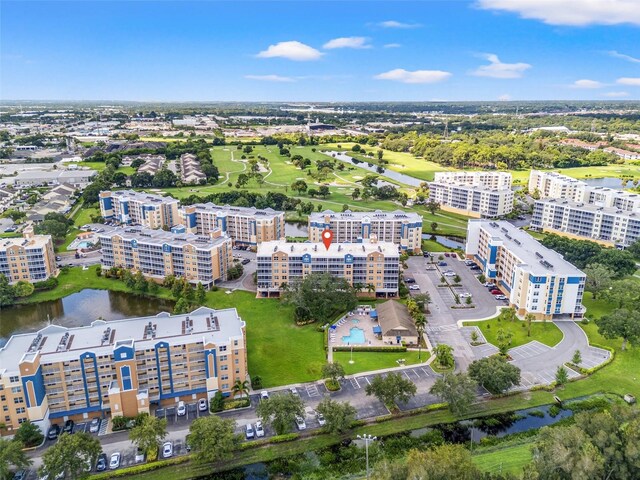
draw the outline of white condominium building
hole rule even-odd
[[[486,188],[495,190],[506,189],[510,189],[512,185],[512,175],[507,172],[477,171],[452,171],[450,172],[436,172],[434,176],[434,181],[438,183],[443,183],[463,185]]]
[[[451,184],[432,182],[429,185],[430,194],[429,199],[433,201],[438,202],[443,210],[450,211],[473,217],[495,218],[508,214],[513,210],[514,194],[512,190],[508,189],[495,190],[484,188],[465,185]]]
[[[129,190],[122,190],[118,191],[102,191],[99,195],[100,208],[102,217],[107,220],[112,220],[124,224],[140,225],[151,229],[170,228],[179,223],[178,210],[179,201],[173,198]]]
[[[302,279],[312,273],[328,273],[336,277],[344,278],[353,286],[359,288],[361,292],[381,297],[395,297],[398,293],[399,271],[399,257],[398,246],[394,243],[373,241],[362,243],[331,243],[328,249],[321,243],[290,243],[281,241],[259,243],[257,254],[257,297],[279,296],[282,283],[290,284]]]
[[[569,200],[546,199],[536,201],[530,227],[539,231],[545,231],[597,241],[611,245],[628,246],[640,238],[640,212],[574,202]]]
[[[5,275],[10,285],[22,281],[33,283],[46,280],[52,276],[56,276],[58,272],[56,265],[53,243],[51,235],[34,235],[33,226],[26,226],[23,232],[23,238],[12,238],[0,239],[0,275]]]
[[[285,223],[283,211],[276,211],[270,208],[264,209],[258,209],[251,207],[220,206],[211,203],[197,204],[182,207],[179,212],[180,223],[186,227],[187,232],[201,234],[207,234],[218,229],[231,238],[235,245],[254,247],[258,244],[265,241],[279,240],[285,236]]]
[[[585,183],[571,177],[554,172],[534,170],[531,169],[528,186],[528,191],[532,194],[537,191],[541,198],[552,198],[575,199],[578,188],[584,185]]]
[[[348,209],[344,212],[334,212],[330,210],[310,214],[308,221],[308,234],[310,242],[322,242],[321,234],[326,228],[333,231],[333,243],[360,243],[374,236],[380,241],[395,243],[405,250],[416,252],[421,251],[422,229],[422,217],[416,213],[400,211],[386,212],[379,210],[372,212],[352,212]]]
[[[586,277],[584,273],[568,262],[558,253],[543,246],[530,235],[505,221],[469,220],[468,225],[466,252],[466,257],[476,262],[483,270],[484,275],[495,283],[508,297],[510,305],[515,307],[519,315],[533,314],[538,319],[578,318],[583,316],[585,310],[582,304],[582,299]]]

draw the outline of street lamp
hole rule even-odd
[[[363,440],[365,444],[366,460],[366,478],[369,479],[369,459],[368,450],[369,444],[376,440],[378,438],[372,435],[368,435],[364,434],[366,435],[357,435],[358,440]]]

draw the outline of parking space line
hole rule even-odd
[[[350,382],[353,388],[357,389],[361,388],[361,387],[359,383],[356,378],[357,377],[352,377],[351,379],[350,377]]]
[[[404,376],[405,375],[408,380],[411,380],[407,372],[405,371],[403,371]]]
[[[421,368],[421,369],[425,374],[428,378],[430,376],[429,372],[426,370],[424,369],[426,368]]]
[[[367,377],[364,377],[364,378],[369,385],[371,385],[371,383]]]

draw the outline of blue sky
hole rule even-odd
[[[0,4],[0,98],[17,99],[180,101],[376,101],[590,99],[640,99],[640,2],[636,0],[563,0],[355,1],[172,2],[168,1],[115,2],[103,1],[62,2],[4,1]]]

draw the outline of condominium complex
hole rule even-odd
[[[21,281],[31,282],[31,283],[43,281],[58,273],[55,261],[55,257],[52,239],[50,235],[35,235],[32,226],[26,226],[23,232],[23,238],[10,238],[0,239],[0,275],[5,275],[11,284]]]
[[[503,189],[497,190],[466,185],[431,182],[429,184],[430,200],[439,203],[443,210],[462,214],[473,217],[495,218],[508,214],[513,210],[514,194],[512,190],[508,189]]]
[[[180,156],[180,171],[182,182],[186,184],[190,184],[201,183],[202,181],[206,181],[206,176],[202,170],[200,162],[196,156],[190,153],[186,153]]]
[[[219,206],[211,203],[197,204],[182,207],[179,211],[179,222],[186,227],[187,232],[202,234],[207,234],[218,229],[231,238],[235,245],[254,247],[261,242],[277,240],[285,236],[285,223],[283,211],[276,211],[270,208],[264,209],[258,209],[250,207]]]
[[[232,265],[232,241],[219,230],[213,231],[208,235],[200,235],[168,232],[161,230],[153,230],[141,227],[122,227],[96,226],[102,250],[102,266],[107,267],[124,267],[142,272],[145,276],[160,280],[169,275],[183,277],[193,284],[201,283],[208,288],[218,281],[226,280],[228,268]]]
[[[337,213],[330,210],[312,214],[308,218],[308,234],[310,242],[322,242],[321,234],[326,229],[331,229],[333,233],[333,243],[362,242],[374,236],[380,241],[395,243],[405,250],[416,252],[421,251],[422,223],[422,217],[416,213],[400,211],[386,212],[378,210],[374,212],[353,212],[349,210]]]
[[[357,286],[363,293],[368,291],[378,297],[395,297],[398,293],[399,269],[399,256],[398,245],[387,242],[373,241],[361,243],[345,243],[331,244],[328,249],[321,243],[290,243],[282,241],[264,242],[258,245],[257,258],[257,289],[259,297],[279,296],[282,283],[290,284],[300,280],[312,273],[329,273],[334,276],[344,278],[353,286]],[[369,285],[372,290],[368,290]]]
[[[468,224],[466,252],[466,257],[476,262],[482,269],[485,276],[496,283],[508,298],[510,305],[515,307],[519,315],[533,314],[536,319],[541,320],[582,317],[585,309],[582,305],[582,299],[586,277],[584,273],[568,262],[558,253],[543,246],[530,235],[505,221],[470,220]]]
[[[631,211],[615,208],[605,207],[565,200],[548,199],[536,201],[530,227],[539,231],[547,231],[564,235],[593,240],[609,245],[628,246],[640,238],[640,210]]]
[[[490,189],[496,190],[505,189],[510,189],[512,185],[512,175],[507,172],[475,171],[453,171],[449,172],[436,172],[434,175],[434,182],[439,183],[465,185]]]
[[[537,193],[542,198],[552,198],[575,199],[578,188],[583,186],[585,183],[571,177],[554,172],[546,171],[531,170],[529,178],[528,191],[532,194]]]
[[[114,220],[123,224],[140,225],[151,229],[164,228],[169,228],[179,223],[178,210],[179,201],[173,198],[129,190],[105,191],[99,193],[101,216],[107,220]]]
[[[82,420],[103,415],[134,417],[140,413],[149,413],[150,404],[170,406],[180,401],[191,403],[200,398],[211,398],[217,391],[229,396],[236,380],[244,381],[247,377],[246,335],[245,324],[234,308],[219,310],[202,307],[188,314],[176,315],[161,313],[156,316],[109,321],[97,320],[84,327],[67,328],[52,324],[37,332],[12,336],[0,351],[0,404],[4,428],[0,430],[1,435],[13,435],[21,423],[29,419],[46,432],[51,423],[59,423],[67,419]]]

